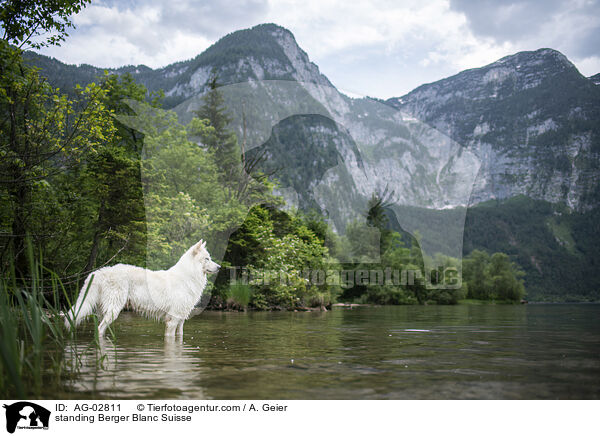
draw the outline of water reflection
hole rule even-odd
[[[67,346],[66,354],[72,363],[79,366],[80,374],[70,387],[71,393],[78,397],[82,394],[95,398],[161,398],[170,397],[202,399],[206,397],[200,381],[203,376],[203,362],[196,347],[185,344],[182,339],[171,338],[164,340],[157,340],[132,343],[119,340],[115,342],[109,339],[101,339],[97,349],[84,339]]]

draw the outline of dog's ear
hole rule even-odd
[[[206,246],[206,242],[202,240],[200,240],[196,245],[195,243],[193,250],[193,254],[196,255],[200,253],[203,248],[204,250]]]
[[[203,241],[201,240],[193,246],[193,248],[192,252],[194,256],[198,254],[201,250],[203,246]]]

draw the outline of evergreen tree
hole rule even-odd
[[[203,97],[203,106],[196,112],[196,116],[200,119],[206,119],[213,130],[205,130],[197,132],[203,144],[209,151],[213,153],[216,161],[222,170],[222,182],[226,185],[231,187],[237,184],[241,176],[241,165],[240,152],[235,134],[229,127],[231,119],[224,104],[224,97],[219,89],[218,76],[214,70],[208,81],[208,90]]]
[[[390,242],[391,232],[389,228],[389,220],[386,212],[384,200],[381,196],[372,193],[372,196],[368,203],[368,210],[366,216],[366,221],[368,225],[377,228],[380,233],[380,249],[383,254],[390,246]]]

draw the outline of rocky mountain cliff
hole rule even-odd
[[[597,206],[600,199],[600,89],[590,80],[581,75],[567,58],[555,50],[542,49],[532,52],[524,52],[509,56],[487,66],[462,72],[446,79],[419,87],[403,97],[389,99],[387,103],[429,124],[450,137],[478,156],[482,164],[471,202],[475,203],[496,198],[508,198],[520,194],[554,203],[563,202],[573,209],[584,210]]]
[[[162,68],[152,69],[144,65],[115,68],[101,68],[84,64],[79,66],[65,64],[55,59],[31,52],[26,53],[26,57],[35,65],[41,68],[51,82],[62,89],[68,90],[73,88],[75,84],[89,83],[106,71],[118,74],[131,74],[138,82],[143,84],[151,91],[163,90],[165,94],[164,107],[172,108],[189,98],[204,92],[207,80],[213,69],[218,71],[220,83],[225,84],[244,82],[251,80],[281,80],[319,83],[332,88],[331,84],[325,76],[321,75],[317,66],[309,60],[308,55],[298,46],[292,33],[288,30],[274,24],[263,24],[250,29],[240,30],[225,36],[193,59],[174,63]]]
[[[508,198],[521,194],[555,203],[564,203],[576,210],[588,210],[600,202],[600,88],[595,86],[596,76],[587,79],[559,52],[549,49],[518,53],[481,68],[469,70],[431,84],[423,85],[403,97],[389,99],[384,103],[369,99],[351,99],[338,92],[297,44],[291,32],[274,24],[266,24],[228,34],[195,58],[154,70],[144,66],[128,66],[108,71],[120,74],[129,73],[152,91],[165,90],[165,107],[174,107],[184,121],[193,116],[212,70],[217,71],[226,92],[238,134],[242,134],[242,118],[249,120],[247,132],[257,147],[266,142],[276,124],[289,116],[315,114],[329,118],[345,131],[355,144],[340,146],[339,154],[348,158],[343,162],[361,196],[385,190],[394,192],[393,202],[436,209],[475,204],[486,200]],[[39,55],[29,54],[32,62],[41,67],[53,84],[69,90],[76,83],[86,83],[102,73],[102,69],[86,65],[75,67]]]

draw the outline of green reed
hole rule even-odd
[[[26,245],[29,268],[29,278],[18,278],[12,264],[6,277],[0,278],[0,397],[5,398],[37,398],[48,395],[75,375],[80,365],[80,354],[76,354],[69,359],[65,359],[65,349],[75,333],[74,329],[65,329],[61,308],[61,299],[67,302],[68,307],[72,307],[69,294],[56,274],[43,267],[41,254],[36,259],[30,240]]]

